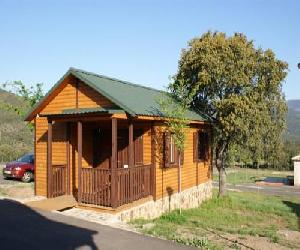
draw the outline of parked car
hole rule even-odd
[[[6,165],[3,169],[3,176],[5,179],[10,178],[20,179],[24,182],[29,182],[33,180],[34,178],[34,155],[32,154],[26,154],[20,158],[16,161],[8,163]]]

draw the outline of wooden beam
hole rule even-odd
[[[117,161],[117,119],[113,118],[112,121],[112,147],[111,166],[111,204],[113,208],[116,208],[117,206],[117,192],[116,179]]]
[[[134,166],[134,156],[133,139],[133,123],[131,119],[129,121],[129,130],[128,147],[128,154],[129,160],[128,158],[129,168],[133,168]],[[132,171],[129,170],[129,175],[130,173],[129,179],[130,177],[129,184],[130,199],[132,202],[133,194],[133,184]]]
[[[78,161],[78,203],[81,203],[81,188],[82,182],[81,184],[82,178],[82,143],[82,123],[81,121],[77,121],[77,143]]]
[[[68,121],[66,124],[66,150],[67,166],[66,176],[67,180],[67,193],[70,194],[71,194],[71,187],[70,182],[71,174],[70,157],[70,124]]]
[[[52,120],[48,120],[48,124],[47,143],[47,196],[48,198],[52,197]]]
[[[37,119],[35,116],[34,121],[34,169],[36,170],[37,169],[36,160],[37,159],[36,154],[36,137],[37,139],[36,134]],[[36,182],[37,184],[37,177],[36,172],[35,170],[34,172],[34,195],[37,195],[37,187]]]

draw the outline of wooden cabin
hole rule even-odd
[[[34,123],[35,129],[35,194],[40,196],[55,197],[67,194],[73,195],[77,200],[79,204],[116,208],[147,197],[154,202],[177,193],[178,189],[178,153],[172,137],[166,130],[164,119],[161,115],[157,101],[162,95],[161,91],[73,68],[70,68],[68,72],[62,77],[26,117],[26,121]],[[211,125],[206,117],[193,111],[188,111],[187,116],[190,122],[189,127],[186,131],[187,137],[185,150],[183,154],[182,177],[181,186],[183,191],[207,183],[211,183],[212,174],[211,155]]]

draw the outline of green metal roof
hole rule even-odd
[[[62,110],[62,113],[49,113],[41,115],[43,116],[50,116],[65,115],[70,115],[83,114],[96,113],[113,114],[120,114],[125,113],[124,110],[120,109],[110,108],[81,108],[77,109],[76,108],[72,109],[66,109]]]
[[[70,68],[69,70],[51,90],[46,94],[45,99],[64,79],[64,78],[71,74],[78,78],[86,84],[104,96],[115,104],[121,109],[132,116],[140,115],[151,116],[163,116],[159,106],[158,101],[162,96],[165,92],[148,87],[143,86],[120,80],[73,68]],[[203,114],[200,114],[190,109],[187,113],[187,118],[191,120],[205,121],[209,120],[207,116]],[[39,105],[39,103],[27,117],[26,119],[28,119],[30,115]],[[44,101],[42,100],[40,103]]]

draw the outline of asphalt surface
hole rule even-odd
[[[0,200],[0,248],[8,250],[13,249],[41,249],[45,250],[50,249],[102,249],[107,250],[114,249],[143,250],[162,249],[166,250],[192,249],[192,248],[168,241],[142,235],[135,233],[117,229],[102,225],[70,217],[57,213],[43,211],[30,208],[20,203],[8,199]]]
[[[285,185],[283,186],[265,186],[248,183],[242,184],[228,184],[227,182],[226,186],[227,190],[250,192],[252,192],[270,195],[281,196],[289,196],[296,197],[300,198],[300,188],[292,186]],[[213,182],[214,187],[218,187],[218,182]]]

